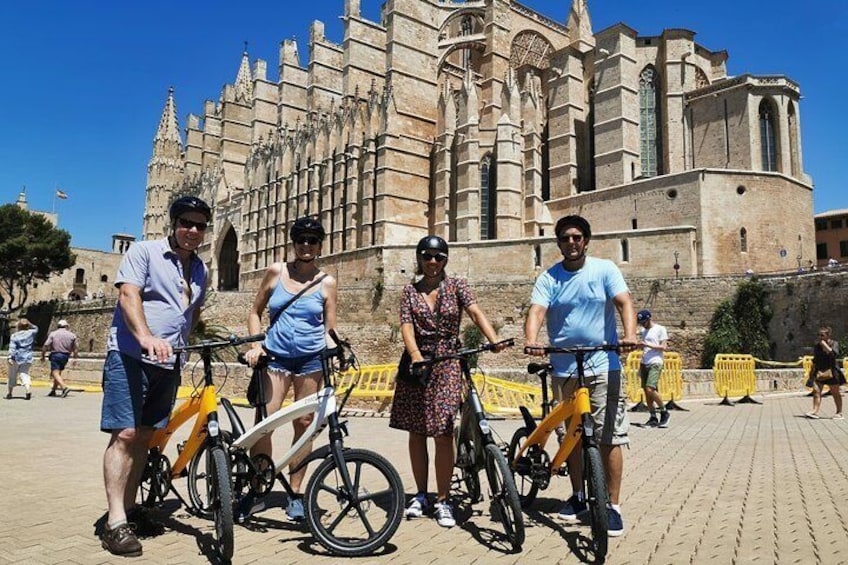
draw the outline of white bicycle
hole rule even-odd
[[[280,470],[285,469],[325,427],[329,427],[329,443],[311,452],[292,469],[292,473],[317,460],[321,462],[309,479],[304,492],[305,518],[310,531],[317,541],[332,553],[344,556],[358,556],[370,554],[386,544],[396,531],[402,518],[404,494],[402,482],[396,469],[382,456],[369,450],[346,448],[342,440],[348,433],[346,422],[339,421],[339,414],[355,385],[346,391],[341,401],[337,403],[334,376],[344,366],[359,367],[348,345],[332,335],[339,345],[322,353],[323,389],[267,417],[263,404],[259,408],[262,420],[246,430],[231,403],[222,397],[221,402],[233,426],[230,444],[234,503],[242,512],[242,519],[249,517],[250,511],[244,512],[245,508],[261,507],[261,499],[272,489],[275,477],[290,496],[294,494],[286,477]],[[314,412],[314,418],[302,436],[278,460],[273,461],[266,455],[249,456],[249,450],[259,439],[297,418]],[[204,470],[189,468],[189,494],[201,495],[207,491],[202,484],[207,479]],[[262,356],[266,364],[271,359],[267,356]],[[195,457],[202,464],[204,458]],[[260,387],[260,398],[265,397]]]

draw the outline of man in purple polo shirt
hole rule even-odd
[[[51,371],[52,387],[47,396],[55,397],[56,396],[67,397],[69,390],[62,377],[62,372],[65,368],[71,355],[76,359],[78,355],[77,336],[67,329],[69,324],[66,320],[62,319],[57,323],[57,329],[50,333],[42,348],[41,358],[43,362],[48,351]]]
[[[211,214],[209,205],[195,197],[181,197],[170,206],[171,234],[165,239],[135,243],[126,254],[118,270],[115,286],[119,288],[119,296],[110,332],[103,374],[103,395],[101,429],[111,435],[104,456],[104,477],[108,508],[107,522],[101,535],[102,547],[115,555],[137,556],[142,554],[142,546],[137,537],[162,533],[162,525],[152,520],[140,506],[135,506],[136,495],[147,457],[149,441],[155,430],[166,426],[174,403],[179,382],[179,367],[175,371],[173,347],[186,344],[190,332],[198,320],[206,289],[207,269],[195,251],[202,244]]]

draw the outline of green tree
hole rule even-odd
[[[34,282],[47,280],[52,276],[72,267],[76,259],[70,248],[70,234],[64,230],[56,228],[42,215],[30,212],[12,204],[0,206],[0,308],[12,312],[19,310],[26,304],[31,286]]]
[[[740,353],[749,354],[762,359],[769,359],[770,353],[768,326],[773,313],[764,287],[758,280],[749,280],[740,283],[733,298],[722,302],[716,309],[711,319],[702,354],[702,367],[712,367],[716,353]]]

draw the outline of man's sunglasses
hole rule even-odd
[[[585,237],[581,234],[572,234],[574,235],[566,234],[558,236],[558,241],[563,243],[567,243],[571,241],[578,243],[582,242]]]
[[[317,245],[322,241],[318,237],[312,236],[302,236],[295,239],[295,243],[302,245],[306,244],[311,245]]]
[[[199,231],[204,231],[208,228],[208,224],[204,222],[195,222],[178,216],[177,221],[180,226],[186,229],[190,229],[195,228]]]
[[[442,262],[447,261],[448,255],[444,253],[438,253],[434,254],[430,253],[422,253],[421,258],[423,262],[433,261],[434,260],[438,262]]]

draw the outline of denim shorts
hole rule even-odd
[[[100,430],[107,432],[142,427],[162,428],[167,425],[171,411],[174,405],[179,382],[178,371],[144,363],[139,360],[115,351],[109,351],[104,365],[102,386],[103,396]]]
[[[321,352],[317,353],[298,357],[288,358],[275,357],[268,365],[269,371],[286,373],[295,376],[302,376],[308,374],[322,371]]]
[[[595,425],[595,435],[600,439],[599,443],[603,445],[629,445],[629,421],[621,379],[621,371],[615,370],[605,374],[586,377],[585,381],[590,393],[590,404]],[[553,377],[551,382],[555,400],[559,400],[572,393],[577,384],[577,378]]]
[[[52,352],[49,354],[50,366],[51,370],[57,370],[61,371],[65,369],[69,359],[69,354],[60,352]]]

